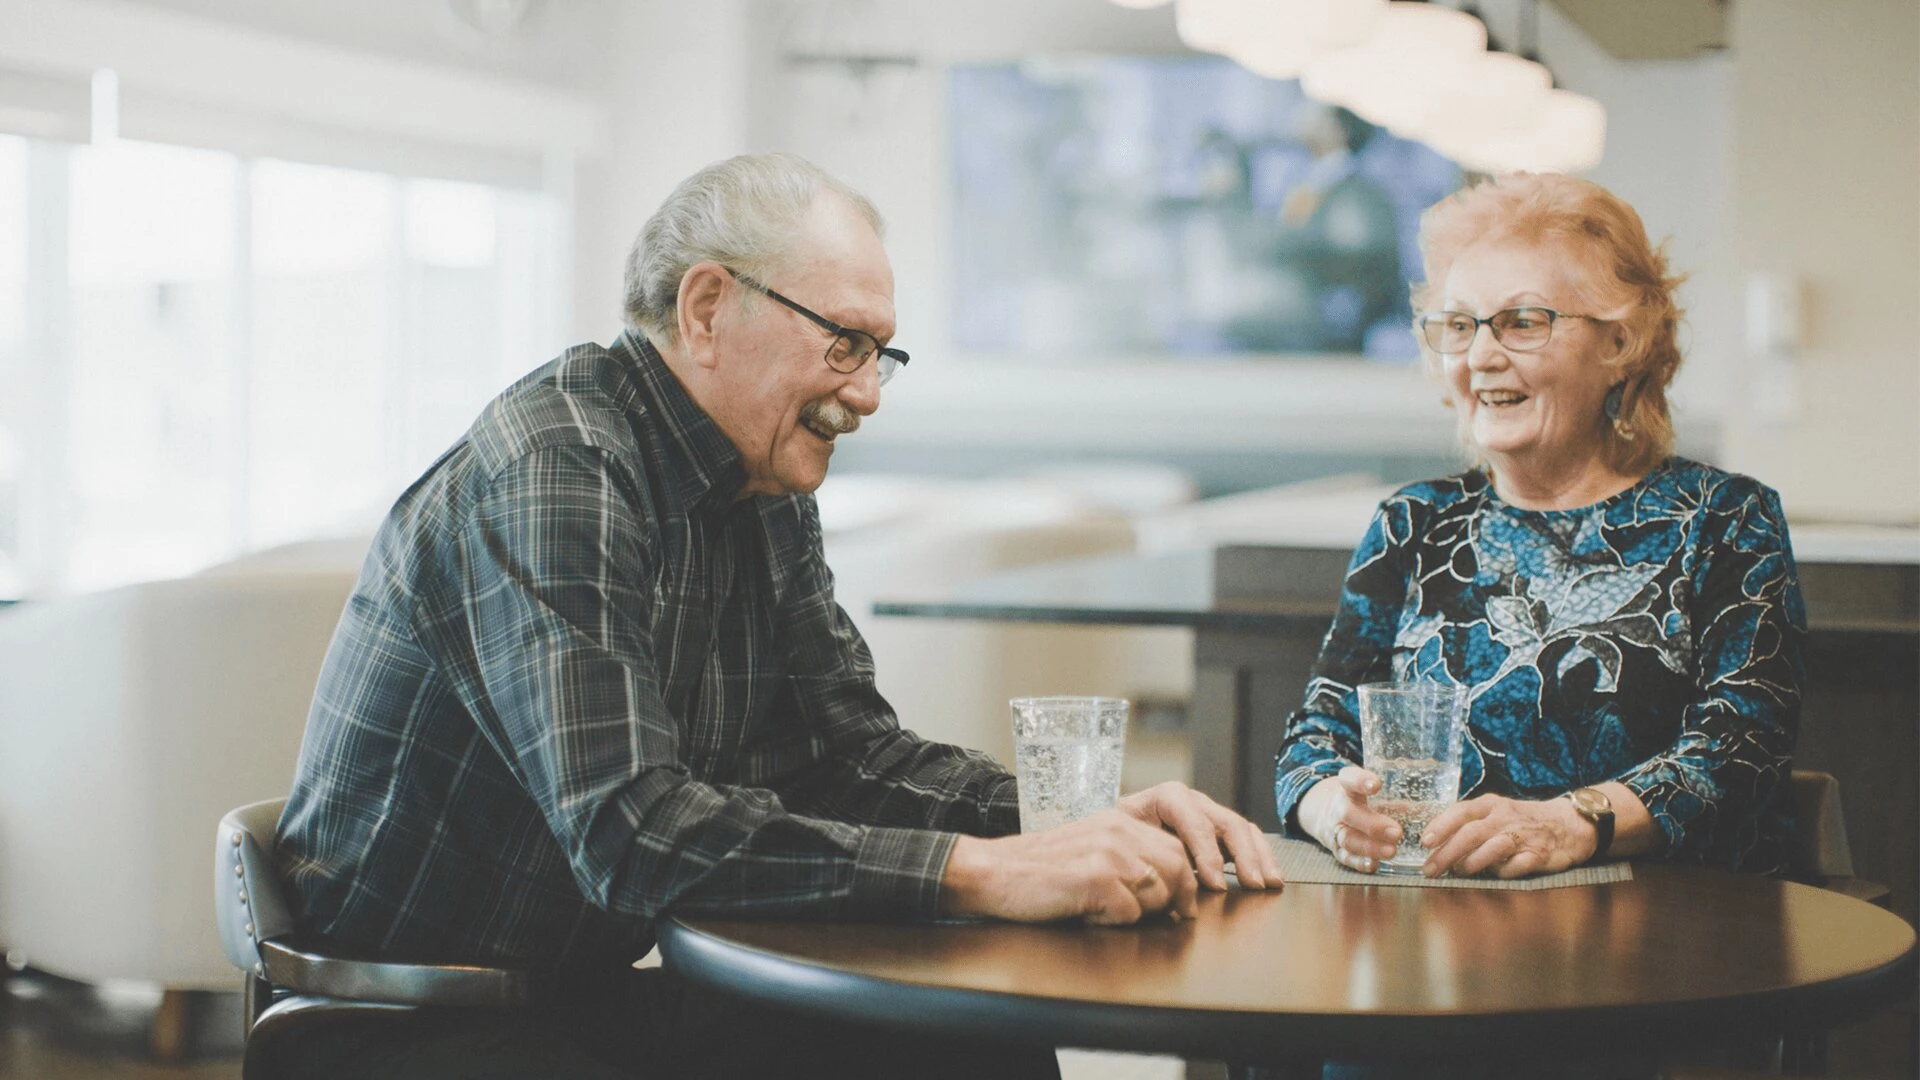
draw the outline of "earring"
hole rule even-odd
[[[1617,436],[1624,440],[1632,440],[1635,436],[1632,426],[1621,419],[1623,408],[1625,381],[1613,385],[1604,399],[1603,408],[1604,414],[1611,423]]]

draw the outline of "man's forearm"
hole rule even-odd
[[[984,836],[1004,835],[1019,831],[1018,807],[1014,778],[986,755],[945,744],[932,743],[897,728],[836,753],[804,772],[783,780],[776,790],[795,811],[846,821],[903,828],[922,828]]]

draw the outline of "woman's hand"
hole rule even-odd
[[[1301,828],[1331,852],[1337,863],[1368,874],[1376,871],[1379,860],[1393,856],[1403,831],[1396,821],[1369,808],[1368,798],[1380,790],[1381,780],[1374,774],[1358,766],[1348,765],[1335,776],[1317,782],[1302,798],[1296,811]]]
[[[1594,826],[1582,818],[1569,800],[1523,801],[1496,795],[1483,795],[1451,807],[1429,823],[1421,842],[1431,851],[1422,871],[1430,877],[1452,872],[1463,877],[1489,871],[1498,878],[1514,878],[1569,869],[1588,861],[1598,844]]]

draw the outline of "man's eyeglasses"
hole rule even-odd
[[[1466,313],[1449,311],[1426,313],[1419,318],[1418,323],[1427,345],[1437,353],[1449,355],[1463,353],[1469,350],[1480,326],[1488,326],[1497,342],[1513,351],[1528,352],[1540,350],[1550,341],[1555,321],[1562,318],[1604,321],[1595,316],[1561,313],[1545,307],[1528,306],[1505,309],[1483,319]]]
[[[870,358],[875,361],[881,384],[887,383],[899,369],[909,362],[909,354],[901,349],[882,347],[873,335],[864,331],[841,326],[744,274],[729,270],[740,283],[774,300],[811,321],[834,336],[826,350],[824,358],[829,367],[844,374],[856,373]]]

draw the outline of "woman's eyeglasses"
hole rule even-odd
[[[1514,351],[1529,352],[1543,348],[1550,341],[1555,321],[1563,318],[1605,321],[1594,316],[1563,313],[1545,307],[1525,306],[1502,310],[1483,319],[1463,312],[1445,311],[1422,314],[1417,322],[1427,345],[1437,353],[1448,355],[1463,353],[1469,350],[1480,326],[1488,326],[1498,343]]]

